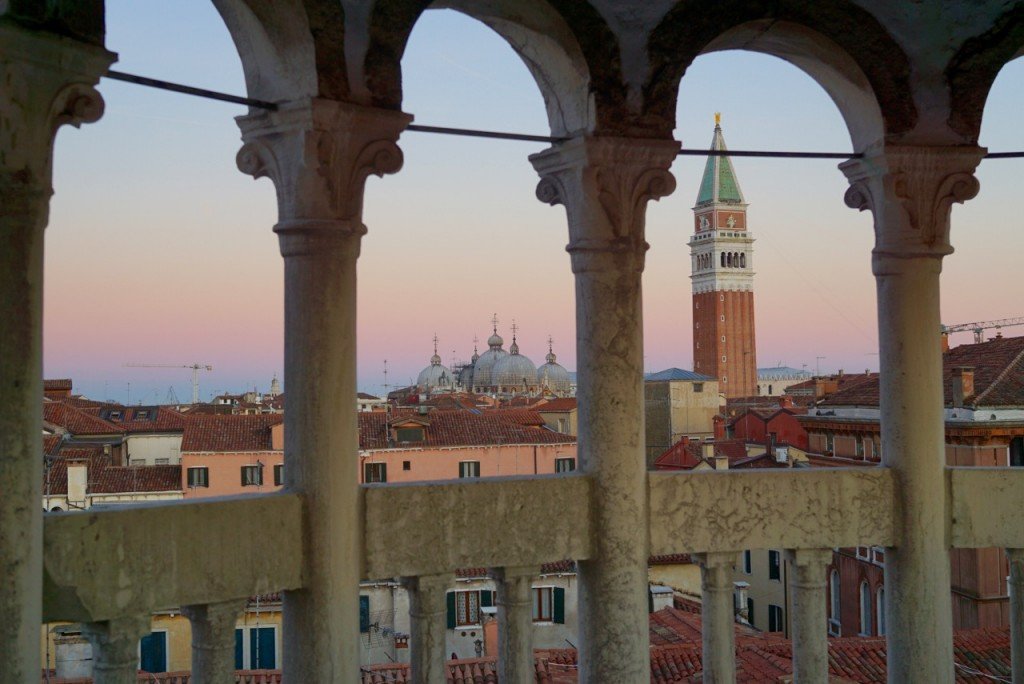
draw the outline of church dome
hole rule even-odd
[[[498,361],[508,356],[508,352],[499,347],[497,348],[492,348],[484,352],[477,360],[473,366],[473,385],[477,387],[485,387],[493,385],[492,378],[492,369]]]
[[[502,358],[495,363],[491,372],[491,385],[506,387],[512,387],[535,386],[537,379],[537,368],[529,358],[519,353],[519,349],[514,337],[508,355]]]
[[[564,367],[557,363],[557,358],[551,349],[551,344],[549,339],[549,353],[545,356],[546,363],[541,366],[537,369],[537,383],[542,388],[555,393],[565,393],[570,391],[572,383],[568,372]]]
[[[437,352],[437,339],[435,335],[434,342],[434,353],[430,360],[430,365],[423,369],[419,374],[417,380],[417,387],[428,390],[438,388],[450,388],[453,384],[454,379],[450,370],[441,363],[441,358]]]

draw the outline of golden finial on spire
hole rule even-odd
[[[719,127],[721,119],[721,114],[720,112],[716,112],[714,116],[715,120],[715,125]]]

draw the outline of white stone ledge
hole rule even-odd
[[[959,548],[982,548],[991,547],[1024,548],[1024,516],[1021,511],[1024,500],[1024,469],[1005,467],[949,467],[947,471],[951,501],[951,546]]]
[[[580,474],[479,479],[387,485],[364,485],[365,554],[366,566],[363,576],[370,579],[450,573],[459,568],[534,565],[566,559],[587,559],[591,553],[590,511],[591,491],[589,480]]]
[[[44,529],[44,620],[102,621],[186,605],[216,602],[301,587],[302,536],[301,499],[295,494],[276,493],[207,499],[189,502],[161,503],[46,515]]]
[[[763,548],[786,549],[828,548],[864,545],[892,546],[895,542],[894,515],[895,479],[891,471],[883,467],[768,470],[673,472],[656,472],[649,475],[651,521],[650,528],[651,553],[655,555],[685,552],[724,552]]]

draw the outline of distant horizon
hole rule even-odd
[[[46,254],[44,365],[46,377],[72,377],[77,390],[98,399],[128,400],[163,400],[172,386],[179,399],[191,398],[190,370],[124,368],[124,362],[210,364],[215,370],[201,373],[201,397],[267,387],[275,372],[285,386],[283,351],[283,264],[272,228],[278,214],[272,184],[242,175],[234,165],[240,141],[234,118],[246,108],[103,79],[106,113],[99,122],[58,133]],[[407,132],[400,140],[406,163],[401,173],[367,183],[364,221],[368,228],[359,264],[358,385],[363,392],[380,395],[386,358],[391,385],[407,384],[428,364],[436,332],[443,361],[471,358],[474,334],[484,343],[497,310],[503,337],[515,317],[524,354],[542,364],[550,334],[561,365],[576,368],[574,292],[564,208],[544,206],[533,196],[538,178],[526,158],[545,145]],[[854,212],[842,203],[848,185],[834,160],[732,158],[747,202],[754,247],[757,365],[857,372],[878,369],[877,316],[870,263],[873,234],[870,214]],[[715,112],[721,112],[725,139],[731,149],[838,151],[851,149],[849,133],[833,101],[808,75],[780,59],[748,52],[730,51],[699,56],[681,81],[676,137],[686,147],[706,148],[711,141]],[[546,134],[545,105],[529,72],[515,53],[489,28],[452,10],[430,10],[421,17],[404,53],[404,108],[422,124]],[[998,248],[1013,243],[1022,228],[1016,203],[1024,159],[985,160],[979,168],[980,197],[953,209],[952,242],[957,252],[944,260],[942,320],[950,324],[1022,315],[1016,250]],[[241,95],[245,87],[238,56],[216,11],[206,0],[184,0],[172,6],[152,0],[107,0],[107,44],[119,53],[118,70]],[[677,192],[647,207],[648,256],[644,277],[645,371],[692,367],[689,234],[704,157],[680,157],[673,166]],[[986,106],[981,142],[995,151],[1024,150],[1018,112],[1024,111],[1024,59],[1017,59],[1000,72]]]

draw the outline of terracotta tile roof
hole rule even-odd
[[[974,396],[965,397],[965,405],[990,407],[1005,406],[1024,406],[1024,336],[1008,338],[997,338],[978,344],[962,345],[951,349],[943,354],[943,371],[944,401],[947,406],[952,406],[953,368],[968,366],[974,368]],[[860,406],[879,407],[880,384],[878,374],[871,374],[867,381],[847,386],[821,402],[821,406]]]
[[[181,448],[182,452],[226,452],[271,451],[271,427],[283,421],[283,414],[237,415],[200,415],[190,416],[185,425]]]
[[[63,436],[59,434],[43,435],[43,451],[44,455],[55,455],[58,448],[61,444],[63,440]]]
[[[479,412],[459,410],[435,410],[426,415],[421,415],[413,411],[406,410],[392,413],[392,423],[407,417],[426,422],[423,441],[389,446],[414,447],[438,447],[523,444],[554,444],[574,442],[576,438],[546,429],[543,420],[536,411],[518,410],[506,410]],[[384,412],[363,412],[358,414],[359,434],[359,448],[365,450],[377,450],[389,448],[388,415]]]
[[[702,618],[701,613],[683,610],[673,607],[667,607],[649,615],[650,642],[652,646],[660,646],[690,643],[695,643],[699,646],[701,640]],[[736,622],[734,632],[738,641],[745,637],[762,639],[764,634],[753,628]]]
[[[44,379],[44,392],[55,391],[65,391],[70,392],[72,389],[72,379]]]
[[[564,574],[576,572],[576,566],[574,561],[570,560],[563,560],[541,564],[540,574]],[[471,568],[456,569],[455,576],[462,579],[479,578],[486,578],[488,575],[488,569],[484,567],[475,567]]]
[[[671,565],[690,564],[694,562],[689,554],[681,553],[668,554],[654,555],[649,557],[648,562],[649,566],[662,565]]]
[[[367,393],[361,392],[357,392],[357,399],[366,400],[378,400],[381,398]]]
[[[546,401],[537,407],[538,412],[566,412],[578,409],[578,400],[574,397],[564,397],[551,399]]]
[[[64,428],[72,435],[117,435],[122,433],[121,429],[117,426],[85,411],[74,407],[63,401],[46,401],[43,405],[43,417],[45,421]]]
[[[106,406],[87,411],[97,415],[103,419],[118,426],[123,432],[131,434],[155,432],[179,432],[184,430],[187,419],[184,414],[170,408],[159,406]]]
[[[655,459],[652,466],[657,470],[686,470],[691,469],[704,462],[700,455],[700,444],[683,441],[679,441]]]
[[[87,398],[81,395],[73,395],[71,396],[64,397],[60,400],[70,405],[82,409],[89,409],[110,406],[117,406],[117,404],[113,402],[95,400]]]
[[[180,465],[132,466],[115,466],[111,464],[111,457],[104,454],[102,446],[83,447],[79,446],[65,446],[53,461],[48,473],[44,478],[44,493],[54,495],[67,495],[67,466],[70,461],[84,461],[88,466],[87,478],[89,494],[106,494],[121,493],[182,491]]]

